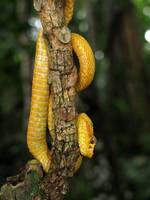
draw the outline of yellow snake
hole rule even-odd
[[[44,170],[47,172],[51,165],[51,154],[48,148],[46,141],[46,131],[47,123],[52,138],[54,138],[54,128],[52,106],[52,99],[49,93],[48,74],[49,69],[48,68],[49,65],[48,61],[47,48],[44,39],[42,29],[39,33],[36,44],[36,50],[34,68],[33,76],[32,89],[31,107],[29,120],[27,134],[27,142],[29,150],[34,157],[39,160],[42,165]],[[76,54],[79,60],[80,66],[78,74],[78,79],[76,88],[79,92],[89,86],[93,79],[95,71],[95,59],[91,48],[86,40],[81,36],[77,34],[72,33],[71,41],[73,50]],[[75,167],[75,171],[79,170],[82,160],[82,155],[90,158],[93,156],[94,148],[96,143],[96,139],[93,132],[93,125],[91,119],[84,113],[82,113],[77,116],[76,123],[78,138],[78,142],[80,150],[81,155],[78,159]],[[72,18],[74,5],[74,0],[66,0],[65,9],[65,15],[66,23],[68,24]]]

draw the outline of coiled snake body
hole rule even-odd
[[[50,132],[51,138],[54,139],[54,132],[53,128],[54,124],[53,122],[52,101],[51,95],[49,94],[48,73],[49,72],[48,65],[49,67],[48,61],[47,48],[44,39],[42,29],[39,33],[36,45],[36,51],[33,76],[32,91],[31,108],[28,126],[27,137],[27,141],[29,150],[36,159],[39,160],[43,167],[46,172],[50,169],[51,163],[51,154],[48,148],[46,141],[46,131],[47,123]],[[95,71],[95,61],[93,53],[91,48],[86,40],[81,36],[72,32],[71,44],[72,42],[72,47],[77,56],[79,60],[80,66],[78,76],[78,80],[76,88],[78,92],[84,89],[89,86],[93,79]],[[77,116],[76,122],[78,141],[79,146],[81,155],[77,161],[75,168],[76,172],[79,168],[82,161],[82,156],[92,158],[96,141],[95,137],[93,133],[93,127],[92,122],[88,116],[84,113],[82,113]],[[65,11],[65,16],[67,25],[71,19],[73,14],[74,0],[66,0]]]

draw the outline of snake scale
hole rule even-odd
[[[32,86],[32,90],[31,107],[28,125],[27,136],[27,142],[29,150],[34,157],[42,164],[44,171],[48,172],[51,166],[51,153],[47,145],[46,138],[46,128],[48,123],[48,128],[52,139],[54,139],[54,128],[52,106],[52,100],[51,96],[49,92],[48,75],[49,70],[48,65],[49,67],[48,59],[47,48],[44,40],[43,31],[41,30],[38,35],[36,44],[36,48],[34,68]],[[73,32],[71,36],[71,41],[73,50],[78,57],[80,66],[78,74],[78,79],[76,87],[77,91],[81,91],[89,86],[93,79],[95,71],[95,59],[91,48],[86,40],[81,36]],[[94,148],[96,144],[96,139],[93,132],[93,125],[91,120],[85,113],[77,114],[76,124],[80,154],[81,154],[76,163],[75,170],[76,171],[79,169],[82,162],[82,156],[91,158],[93,156]],[[64,11],[66,24],[68,25],[73,16],[74,4],[74,0],[66,0]]]

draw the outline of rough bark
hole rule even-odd
[[[77,142],[75,120],[76,117],[75,100],[76,93],[75,86],[77,78],[77,72],[73,60],[72,49],[70,41],[71,41],[71,35],[70,30],[66,27],[64,19],[64,5],[65,1],[61,0],[57,1],[47,1],[45,0],[41,6],[41,9],[39,13],[48,47],[49,57],[49,62],[50,72],[49,79],[51,87],[51,92],[53,104],[52,108],[54,115],[55,133],[55,137],[54,141],[52,145],[52,161],[53,165],[52,170],[46,178],[43,184],[44,191],[47,193],[47,191],[51,190],[49,198],[52,199],[62,199],[62,197],[58,198],[65,193],[68,187],[67,181],[68,177],[73,176],[74,168],[77,159],[79,155],[79,151]]]
[[[35,8],[39,11],[39,15],[42,23],[45,39],[47,43],[49,60],[49,76],[50,92],[52,97],[53,103],[52,109],[54,114],[55,137],[53,142],[51,151],[52,153],[52,166],[48,174],[44,175],[38,163],[30,164],[32,165],[27,164],[24,170],[18,175],[9,179],[9,182],[4,185],[1,190],[1,199],[33,199],[37,200],[46,199],[58,200],[63,199],[68,190],[68,184],[69,178],[73,176],[76,161],[79,156],[79,150],[77,141],[75,120],[76,116],[75,100],[76,94],[75,86],[77,79],[77,72],[73,60],[71,42],[71,35],[70,30],[65,26],[64,13],[65,0],[39,0],[35,2]]]
[[[7,178],[7,183],[1,187],[0,194],[0,199],[3,200],[43,200],[45,199],[45,195],[40,193],[40,184],[44,176],[43,171],[41,165],[35,160],[31,160],[33,161],[28,162],[24,168],[19,174],[13,177],[11,177]]]

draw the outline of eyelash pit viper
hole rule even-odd
[[[49,90],[48,77],[49,67],[48,69],[49,64],[48,61],[47,48],[44,39],[43,33],[42,29],[39,33],[36,44],[36,50],[34,68],[33,76],[32,89],[31,107],[29,120],[27,134],[27,142],[29,150],[34,157],[42,164],[43,168],[47,173],[50,168],[51,164],[51,153],[48,147],[46,140],[46,131],[47,123],[50,132],[51,138],[54,139],[54,127],[52,107],[52,99]],[[91,48],[86,40],[81,36],[72,32],[71,37],[71,41],[73,50],[78,57],[80,66],[78,74],[78,79],[76,88],[78,92],[81,91],[89,86],[93,79],[95,71],[95,59]],[[75,172],[79,169],[82,162],[82,156],[91,158],[93,156],[94,148],[96,144],[96,139],[93,132],[93,125],[91,120],[85,113],[77,114],[76,125],[80,154],[81,154],[76,163]],[[66,24],[68,24],[72,18],[74,5],[74,0],[66,0],[64,11]]]

